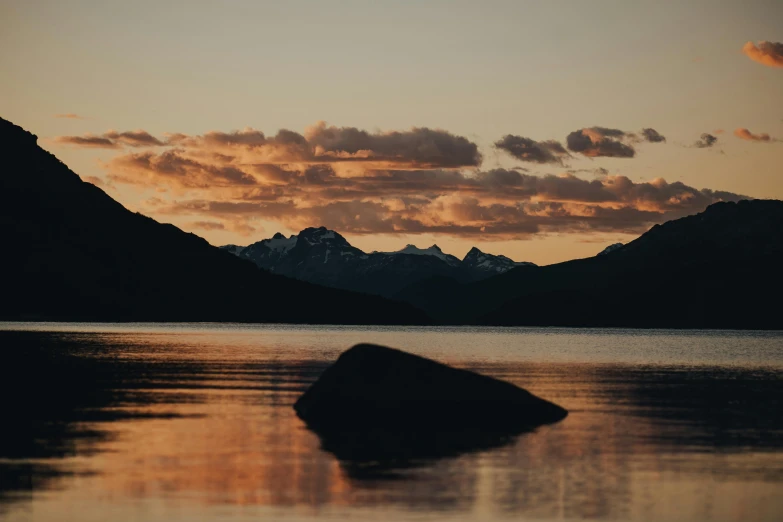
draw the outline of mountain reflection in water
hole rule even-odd
[[[115,327],[89,325],[67,331],[0,331],[0,372],[6,429],[0,430],[0,513],[19,520],[54,520],[69,515],[82,520],[253,518],[263,514],[302,519],[326,515],[385,520],[405,518],[412,512],[425,519],[442,515],[477,520],[515,518],[559,519],[776,520],[783,510],[783,380],[780,373],[783,345],[781,334],[682,334],[542,330],[494,331],[360,329],[300,327],[138,326]],[[566,407],[571,414],[563,422],[506,440],[479,441],[401,459],[379,459],[381,468],[345,456],[306,428],[290,406],[340,351],[352,345],[357,337],[406,349],[510,381]],[[723,350],[733,346],[745,359],[726,362],[727,355],[706,353],[704,361],[689,361],[677,356],[678,350]],[[649,362],[636,360],[622,349],[629,341],[659,350]],[[616,353],[589,350],[590,345],[617,345]],[[454,345],[453,351],[432,341],[436,337]],[[424,440],[421,447],[436,447],[438,443]],[[49,325],[37,329],[69,330]]]

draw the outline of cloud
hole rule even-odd
[[[354,163],[367,166],[415,169],[477,167],[483,161],[477,145],[464,137],[455,135],[443,130],[424,128],[413,128],[407,131],[377,132],[372,133],[352,127],[335,127],[320,121],[307,129],[304,135],[283,128],[273,136],[267,136],[261,131],[251,128],[230,132],[213,131],[193,136],[180,133],[167,133],[160,139],[143,130],[121,132],[109,131],[99,136],[59,136],[55,141],[80,146],[100,146],[108,148],[133,147],[171,147],[179,151],[180,156],[199,161],[206,158],[207,162],[222,159],[236,164],[277,165],[297,164]]]
[[[648,187],[637,187],[628,194],[629,200],[639,200],[640,205],[626,204],[608,205],[551,201],[528,201],[504,203],[470,196],[448,195],[422,202],[414,201],[338,201],[299,207],[295,204],[247,204],[210,201],[177,201],[156,211],[162,214],[193,214],[215,216],[225,220],[255,218],[275,220],[294,230],[312,226],[325,226],[350,234],[447,234],[460,237],[480,237],[498,239],[525,239],[537,234],[587,232],[642,233],[654,224],[702,210],[713,201],[742,199],[738,196],[694,190],[672,183],[662,190]],[[672,199],[661,203],[667,194]]]
[[[104,134],[104,137],[112,140],[116,143],[133,147],[165,146],[167,143],[162,141],[143,130],[137,130],[135,131],[126,131],[124,132],[110,131]]]
[[[198,216],[202,218],[241,223],[254,219],[273,220],[293,229],[322,225],[352,234],[441,233],[464,237],[490,237],[496,239],[525,238],[541,233],[598,232],[640,233],[653,224],[696,212],[717,201],[743,199],[742,195],[694,188],[679,182],[669,183],[662,179],[637,184],[625,176],[607,176],[589,181],[571,175],[535,176],[503,168],[471,174],[437,171],[405,171],[377,173],[364,177],[342,178],[330,174],[308,188],[294,184],[281,190],[277,187],[274,197],[256,198],[247,193],[234,193],[232,199],[188,199],[156,203],[149,208],[152,213]]]
[[[463,137],[454,135],[446,131],[423,128],[413,128],[409,131],[401,132],[371,133],[352,127],[341,127],[327,126],[325,122],[319,122],[306,130],[305,138],[309,144],[315,148],[316,156],[333,156],[339,158],[359,157],[384,161],[409,163],[422,167],[444,167],[477,166],[481,164],[482,157],[476,144]]]
[[[754,61],[770,67],[783,67],[783,43],[777,42],[762,41],[755,45],[752,41],[748,41],[742,48],[744,54]]]
[[[146,131],[142,130],[119,132],[111,130],[101,135],[86,134],[81,136],[59,136],[55,138],[54,142],[83,147],[102,148],[110,148],[115,149],[123,146],[136,147],[166,146],[167,142],[154,137]]]
[[[600,169],[586,172],[590,179],[582,179],[573,172],[559,175],[536,175],[524,169],[480,169],[481,156],[475,143],[446,131],[418,128],[396,132],[369,132],[350,127],[332,127],[320,122],[301,133],[283,129],[270,136],[252,128],[229,132],[213,131],[200,135],[169,133],[157,137],[143,131],[119,132],[114,130],[92,138],[108,140],[111,148],[125,149],[104,164],[108,181],[158,193],[144,205],[152,216],[179,215],[190,219],[196,229],[251,234],[258,229],[258,221],[272,221],[292,229],[323,225],[351,234],[446,234],[497,239],[524,238],[546,233],[597,232],[639,233],[655,223],[699,211],[714,201],[742,199],[741,195],[696,188],[659,179],[643,183]],[[636,134],[610,128],[594,127],[577,131],[588,143],[578,152],[589,155],[633,154],[633,144],[651,140],[661,142],[660,134],[648,128]],[[529,163],[556,164],[569,153],[562,144],[510,135],[499,140],[495,146]]]
[[[115,149],[120,148],[120,145],[107,137],[86,134],[82,136],[57,136],[54,141],[58,143],[80,147],[91,148],[100,148]]]
[[[718,141],[717,137],[708,133],[703,133],[700,138],[694,143],[694,147],[699,148],[710,148]]]
[[[640,132],[646,141],[654,143],[665,142],[666,138],[654,129],[650,128],[645,128]]]
[[[187,188],[213,188],[223,186],[247,186],[256,184],[256,180],[253,175],[238,168],[228,165],[216,165],[202,162],[183,156],[178,150],[169,150],[159,154],[149,152],[133,153],[116,157],[109,161],[108,165],[113,174],[108,175],[110,179],[121,183],[142,185],[157,186],[162,182],[178,187]]]
[[[494,147],[506,152],[518,160],[536,163],[545,164],[549,163],[562,165],[564,156],[569,156],[568,152],[559,142],[552,140],[538,142],[528,138],[509,134],[494,143]]]
[[[324,122],[319,122],[306,130],[304,135],[285,129],[280,130],[275,136],[268,137],[260,131],[250,128],[229,133],[215,131],[199,136],[190,136],[182,134],[169,134],[168,144],[188,150],[197,150],[203,153],[224,154],[234,156],[238,161],[269,164],[306,163],[346,163],[351,162],[411,168],[455,168],[481,165],[482,157],[476,144],[463,137],[441,130],[425,128],[413,128],[407,131],[378,132],[372,133],[352,127],[339,127],[329,126]]]
[[[614,129],[601,127],[582,128],[567,135],[566,141],[568,149],[574,152],[580,153],[589,157],[605,157],[632,158],[635,154],[635,149],[630,145],[624,143],[620,140],[630,137],[626,133],[618,129]]]
[[[226,226],[222,223],[213,221],[197,221],[189,223],[189,228],[194,229],[211,231],[218,230],[225,230]]]
[[[61,114],[55,114],[54,116],[55,118],[72,119],[85,119],[85,118],[74,113],[65,113]]]
[[[632,132],[628,132],[618,129],[595,126],[574,131],[567,136],[566,143],[569,150],[591,157],[602,157],[633,158],[636,152],[634,146],[641,142],[660,143],[665,142],[666,138],[656,130],[652,128],[643,128],[638,135]]]
[[[768,134],[764,133],[754,134],[746,128],[738,128],[734,130],[734,135],[739,138],[744,140],[764,142],[777,141]]]

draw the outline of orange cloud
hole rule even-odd
[[[103,135],[105,138],[113,140],[115,143],[132,147],[139,147],[162,146],[167,144],[167,142],[160,140],[143,130],[119,132],[111,130]]]
[[[765,142],[776,141],[768,134],[764,133],[758,134],[754,134],[750,132],[747,128],[738,128],[734,130],[734,135],[739,138],[744,140]]]
[[[156,186],[161,183],[183,188],[212,188],[224,186],[253,185],[257,182],[253,175],[230,165],[218,165],[201,162],[184,156],[175,150],[168,150],[158,155],[151,152],[133,153],[113,158],[109,163],[109,169],[121,175],[113,174],[109,176],[112,180],[128,184]]]
[[[523,238],[550,232],[641,232],[654,223],[696,212],[717,201],[743,199],[740,195],[706,189],[699,190],[678,182],[672,183],[659,179],[646,183],[636,183],[624,176],[607,176],[599,180],[586,181],[571,175],[557,176],[535,176],[508,170],[498,169],[471,175],[425,171],[403,171],[343,179],[331,174],[314,186],[277,186],[272,194],[263,194],[263,187],[255,188],[265,197],[257,197],[251,192],[203,192],[204,199],[154,200],[148,205],[151,213],[200,216],[232,223],[244,223],[254,219],[273,220],[293,229],[322,225],[348,233],[359,234],[394,233],[445,233],[455,236],[479,236],[497,239]]]
[[[98,141],[107,148],[168,146],[177,148],[179,155],[191,159],[215,159],[244,164],[284,165],[294,163],[359,163],[368,165],[415,169],[436,168],[455,168],[481,165],[482,157],[476,144],[463,137],[442,130],[425,128],[413,128],[407,131],[378,132],[372,133],[352,127],[335,127],[319,122],[306,130],[305,135],[282,128],[275,136],[268,137],[262,132],[252,128],[231,132],[210,131],[203,135],[191,136],[180,133],[169,133],[161,140],[142,130],[122,132],[110,131],[100,136],[63,136],[56,138],[57,142],[85,146],[97,146]]]
[[[197,221],[189,223],[189,227],[193,229],[205,230],[209,231],[216,230],[225,230],[225,226],[223,223],[212,221]]]
[[[62,114],[55,114],[54,116],[55,118],[74,119],[85,119],[85,118],[74,113],[66,113]]]
[[[162,141],[143,130],[119,132],[111,130],[101,135],[94,135],[89,133],[81,136],[60,136],[55,138],[55,142],[60,143],[83,147],[114,148],[121,148],[122,146],[137,147],[142,147],[163,146],[169,144],[165,141]]]
[[[212,131],[201,135],[170,133],[157,138],[144,131],[121,132],[110,131],[100,136],[81,136],[60,138],[97,141],[112,148],[147,148],[140,151],[127,150],[106,162],[107,180],[159,192],[144,205],[152,215],[184,215],[194,220],[194,228],[251,234],[259,221],[274,221],[293,229],[322,225],[352,234],[401,233],[440,233],[458,236],[479,236],[496,239],[521,238],[548,232],[640,232],[657,222],[699,211],[715,201],[743,199],[741,195],[696,188],[659,179],[641,184],[604,170],[598,179],[583,180],[572,173],[557,175],[535,175],[522,169],[476,170],[482,159],[475,143],[446,131],[418,128],[397,132],[369,132],[351,127],[333,127],[321,122],[300,133],[284,129],[271,136],[252,128],[231,132]],[[638,134],[593,126],[577,132],[598,155],[608,155],[633,143],[665,141],[664,137],[649,127]],[[569,153],[558,142],[539,142],[513,135],[500,140],[498,147],[527,161],[546,164]]]
[[[115,149],[120,148],[120,145],[107,137],[94,135],[88,133],[82,136],[57,136],[54,141],[58,143],[80,147],[91,148],[100,148]]]
[[[783,43],[778,42],[760,41],[757,47],[752,41],[748,41],[742,48],[744,54],[754,61],[770,67],[783,67]]]

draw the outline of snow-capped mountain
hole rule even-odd
[[[241,257],[249,259],[259,266],[268,270],[296,278],[295,269],[306,259],[324,264],[329,264],[329,257],[332,256],[332,265],[342,257],[367,256],[361,251],[353,247],[340,235],[323,227],[303,229],[298,235],[287,236],[277,232],[272,238],[263,240],[252,244],[237,251],[233,249],[234,245],[228,245],[222,248]]]
[[[488,254],[483,252],[474,246],[462,260],[463,265],[472,269],[486,272],[490,275],[502,273],[507,271],[517,266],[535,266],[535,263],[525,262],[516,262],[505,256]]]
[[[433,245],[430,247],[425,249],[421,249],[411,244],[409,244],[401,250],[392,252],[372,252],[375,253],[380,253],[388,255],[397,255],[401,254],[414,255],[424,255],[437,257],[452,266],[460,266],[460,260],[456,257],[452,255],[444,253],[437,245]]]
[[[600,255],[605,255],[617,250],[623,247],[625,245],[622,243],[616,243],[608,246],[596,255],[602,256]]]
[[[444,252],[436,245],[423,249],[410,244],[396,252],[373,252],[368,254],[353,246],[340,234],[324,227],[306,229],[289,237],[279,233],[270,238],[242,247],[235,245],[227,245],[221,248],[238,256],[250,260],[260,267],[279,274],[323,285],[389,296],[394,295],[406,286],[431,277],[447,277],[461,282],[474,281],[507,271],[516,266],[533,263],[517,263],[507,257],[485,254],[474,247],[463,260]]]

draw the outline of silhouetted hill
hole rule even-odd
[[[442,322],[505,325],[597,326],[700,328],[738,328],[783,329],[783,316],[780,312],[780,296],[783,289],[783,202],[775,200],[754,200],[735,203],[715,203],[699,214],[657,225],[639,238],[616,250],[594,257],[541,267],[523,266],[483,281],[462,285],[442,279],[432,279],[402,290],[397,296],[420,307]]]
[[[124,208],[96,186],[83,181],[54,156],[38,147],[36,136],[0,118],[0,146],[3,152],[0,216],[4,245],[0,263],[3,279],[0,316],[5,319],[192,321],[217,321],[373,324],[426,322],[427,318],[413,307],[377,297],[326,288],[267,273],[247,261],[211,246],[203,239]]]

